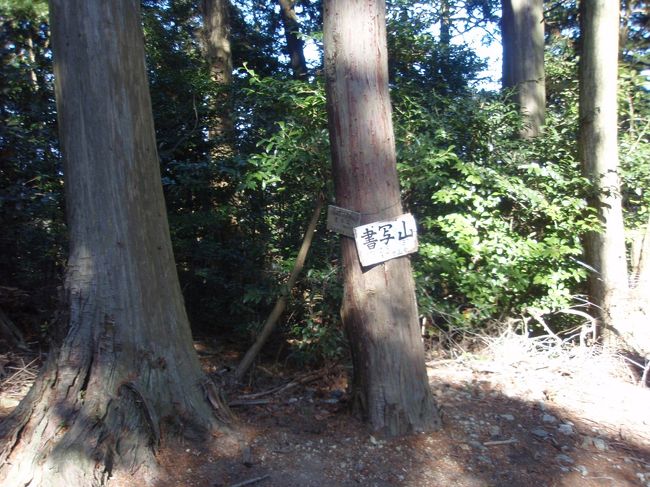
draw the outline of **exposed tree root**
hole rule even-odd
[[[224,426],[231,418],[228,408],[224,405],[216,389],[201,382],[178,384],[167,381],[166,395],[145,386],[144,381],[136,379],[109,388],[101,387],[94,375],[101,371],[94,370],[102,360],[90,360],[86,357],[81,367],[69,367],[50,359],[29,393],[12,414],[0,427],[0,436],[3,447],[0,453],[0,486],[36,486],[40,487],[101,486],[107,485],[113,473],[118,471],[153,481],[157,475],[156,451],[165,437],[184,436],[194,441],[208,438],[211,431]],[[139,377],[151,377],[151,371],[140,370]],[[59,359],[66,354],[62,350],[58,355]]]

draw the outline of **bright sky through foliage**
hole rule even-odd
[[[502,47],[498,25],[488,24],[486,28],[476,27],[461,33],[455,33],[451,42],[456,45],[467,45],[482,59],[486,61],[487,68],[479,73],[480,80],[476,84],[477,89],[498,90],[501,86]],[[307,62],[312,65],[319,65],[322,46],[314,38],[305,38],[304,51]],[[431,28],[431,33],[439,37],[439,24],[434,24]],[[462,17],[466,17],[466,12],[462,10],[457,13]],[[491,42],[485,42],[490,38]]]

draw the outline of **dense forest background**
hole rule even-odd
[[[276,343],[277,356],[302,364],[340,356],[346,347],[339,314],[341,294],[339,236],[327,231],[322,217],[304,271],[293,289],[284,289],[319,194],[334,203],[323,74],[321,1],[296,1],[292,49],[280,2],[241,0],[230,4],[227,18],[233,76],[216,76],[199,1],[142,1],[147,60],[161,169],[177,269],[194,334],[215,336],[246,346],[261,326],[279,294],[291,292]],[[581,170],[578,153],[578,63],[580,51],[577,3],[570,1],[545,4],[546,123],[542,134],[533,138],[520,137],[526,123],[508,90],[486,90],[485,63],[464,41],[469,32],[499,50],[501,5],[493,0],[426,2],[394,0],[388,2],[389,71],[398,164],[405,207],[418,220],[420,249],[413,257],[420,317],[425,334],[436,342],[495,331],[507,323],[531,327],[544,325],[568,334],[585,319],[574,311],[587,311],[586,282],[590,269],[583,257],[583,236],[600,225],[587,203],[592,188]],[[0,96],[0,307],[31,339],[51,334],[66,261],[65,203],[53,88],[52,63],[46,1],[0,1],[2,75]],[[647,3],[641,0],[623,0],[620,28],[619,99],[619,150],[628,252],[632,255],[650,215],[650,103],[647,77],[649,40]],[[301,72],[291,54],[297,39],[314,47]]]

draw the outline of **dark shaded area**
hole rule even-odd
[[[255,430],[251,442],[252,460],[248,466],[239,457],[220,465],[216,485],[225,485],[267,474],[271,477],[260,485],[277,487],[330,485],[425,486],[448,485],[470,486],[579,485],[599,485],[605,479],[616,485],[635,485],[640,481],[635,473],[647,471],[650,464],[650,447],[615,435],[598,435],[607,445],[604,451],[585,440],[595,436],[588,418],[571,417],[552,406],[542,409],[539,403],[509,397],[479,382],[467,384],[443,382],[433,383],[433,388],[444,413],[443,432],[393,440],[383,440],[371,437],[361,424],[347,413],[347,395],[340,396],[341,378],[330,378],[273,399],[269,404],[238,409],[241,420]],[[542,421],[545,415],[554,415],[565,424],[571,420],[575,425],[572,435],[559,434],[557,425],[550,426]],[[547,430],[548,436],[543,438],[532,433],[540,429]],[[511,444],[489,444],[509,440],[517,440]],[[161,486],[174,485],[162,481]]]

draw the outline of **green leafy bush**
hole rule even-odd
[[[443,317],[457,326],[479,327],[489,319],[499,319],[534,308],[546,311],[567,306],[585,278],[585,269],[578,263],[581,252],[580,236],[595,224],[585,205],[586,181],[581,177],[573,143],[563,135],[571,129],[571,120],[550,110],[546,135],[534,141],[521,141],[517,136],[521,123],[517,110],[497,98],[467,96],[460,99],[440,99],[433,106],[429,99],[396,96],[399,167],[407,205],[420,221],[420,252],[414,259],[422,312],[435,321]]]

